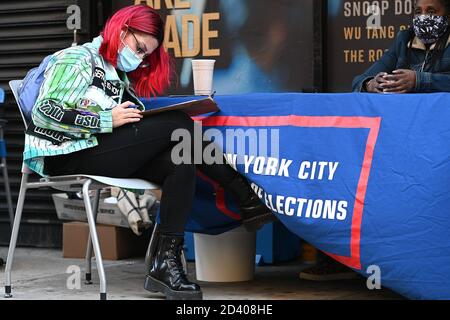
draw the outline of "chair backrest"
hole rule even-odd
[[[18,95],[18,91],[20,86],[22,82],[22,80],[12,80],[8,83],[11,89],[20,112],[25,128],[25,130],[28,126],[27,121],[25,117],[19,102]],[[22,173],[26,173],[30,174],[34,172],[30,169],[28,167],[25,163],[22,163]]]
[[[11,89],[18,107],[24,124],[26,129],[28,126],[28,124],[23,112],[22,107],[20,104],[19,100],[18,91],[20,86],[22,82],[22,80],[11,80],[9,83],[9,85]]]
[[[4,102],[5,94],[3,89],[1,87],[0,90],[0,103],[3,103]]]

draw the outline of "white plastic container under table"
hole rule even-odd
[[[256,232],[247,232],[243,226],[237,228],[219,235],[194,234],[195,258],[197,280],[208,282],[234,282],[249,281],[254,278],[255,266],[256,244]]]

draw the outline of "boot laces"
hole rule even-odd
[[[183,280],[187,281],[187,279],[183,266],[181,259],[182,248],[182,244],[176,248],[172,243],[167,253],[168,263],[170,270],[171,274],[176,277],[176,281]]]

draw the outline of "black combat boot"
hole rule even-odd
[[[181,256],[183,248],[184,237],[180,236],[175,236],[159,235],[158,244],[155,255],[150,263],[150,269],[145,281],[144,288],[149,291],[154,292],[160,292],[164,294],[168,300],[202,300],[202,292],[198,284],[193,283],[188,280],[183,267]]]
[[[232,192],[237,199],[244,227],[249,231],[256,231],[261,228],[264,224],[277,221],[276,217],[272,212],[259,198],[252,189],[246,178],[237,173],[233,180],[224,187],[227,191]]]

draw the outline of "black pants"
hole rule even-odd
[[[45,168],[50,175],[87,174],[106,176],[117,178],[140,178],[163,186],[160,212],[161,226],[161,232],[165,234],[183,234],[186,222],[191,208],[195,190],[196,167],[223,186],[230,182],[237,174],[228,164],[196,165],[192,162],[176,165],[172,162],[171,153],[173,146],[180,142],[171,141],[171,136],[173,131],[180,128],[187,129],[193,138],[194,121],[182,112],[175,111],[144,118],[138,123],[130,124],[114,129],[112,134],[97,134],[99,146],[66,155],[45,157]],[[204,148],[212,142],[203,142]]]

